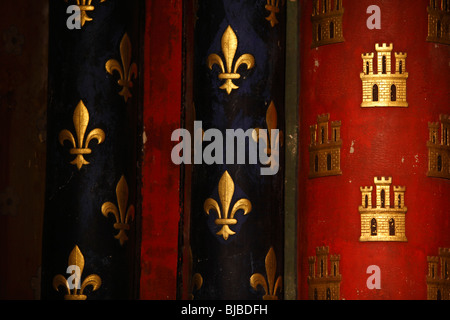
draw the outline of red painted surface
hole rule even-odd
[[[171,133],[180,126],[182,58],[182,0],[162,1],[147,0],[146,5],[146,19],[144,49],[144,121],[146,141],[144,146],[142,200],[142,229],[140,299],[176,299],[176,286],[178,231],[178,224],[180,215],[179,202],[180,168],[172,163],[171,158]]]
[[[316,246],[330,246],[330,254],[340,254],[341,290],[341,299],[427,299],[427,288],[425,279],[427,272],[427,256],[437,256],[439,247],[450,247],[450,180],[427,177],[428,151],[426,144],[428,137],[428,122],[438,122],[440,114],[449,114],[450,46],[426,42],[427,30],[427,0],[403,1],[343,1],[344,12],[343,23],[344,43],[334,44],[311,49],[311,26],[312,0],[302,0],[301,38],[300,151],[298,242],[299,253],[298,268],[299,299],[308,299],[308,256],[314,256]],[[360,186],[373,186],[373,176],[390,176],[393,180],[392,185],[406,186],[405,203],[408,209],[406,216],[406,235],[409,242],[360,242],[360,217],[358,206],[361,202]],[[375,52],[375,43],[393,43],[393,52],[407,52],[406,71],[410,73],[407,82],[407,94],[408,108],[361,108],[362,96],[362,83],[359,75],[362,70],[361,53]],[[337,176],[308,179],[309,160],[308,156],[309,126],[317,122],[317,114],[330,113],[330,121],[342,120],[341,137],[343,144],[341,151],[341,165],[342,175]],[[381,8],[381,30],[369,30],[366,26],[366,8],[374,3]],[[369,290],[366,286],[368,265],[378,265],[381,270],[381,290]],[[394,195],[391,186],[391,200]]]

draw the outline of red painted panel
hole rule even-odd
[[[182,58],[182,0],[160,1],[147,0],[146,5],[146,19],[144,49],[144,128],[146,140],[144,147],[144,156],[142,168],[143,181],[142,190],[142,229],[140,299],[176,299],[176,283],[179,209],[180,168],[171,162],[171,133],[180,126]]]
[[[308,256],[315,256],[315,247],[329,245],[331,254],[340,254],[341,290],[340,299],[427,299],[427,288],[425,279],[427,272],[427,256],[437,256],[439,247],[450,247],[450,180],[427,177],[428,153],[426,143],[428,139],[428,122],[438,122],[440,114],[449,114],[450,46],[426,42],[427,32],[427,0],[403,1],[344,1],[343,31],[345,42],[311,49],[312,35],[311,24],[312,0],[302,0],[301,27],[300,140],[299,208],[298,231],[299,268],[298,279],[300,299],[308,299]],[[392,185],[406,186],[405,203],[408,209],[406,216],[406,235],[408,242],[359,242],[361,221],[358,207],[361,203],[360,186],[374,186],[373,176],[387,176],[393,179]],[[407,52],[406,71],[410,73],[407,82],[407,94],[408,108],[361,108],[362,96],[362,83],[359,75],[362,70],[361,54],[375,51],[375,43],[393,43],[393,52]],[[308,147],[310,140],[309,126],[316,123],[318,114],[330,113],[330,121],[342,120],[341,137],[343,141],[341,152],[341,165],[342,175],[308,179],[309,160]],[[381,30],[369,30],[366,26],[367,15],[366,8],[375,3],[381,8]],[[368,265],[378,265],[381,270],[381,289],[369,290],[366,286]]]

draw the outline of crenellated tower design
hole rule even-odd
[[[417,2],[381,1],[377,2],[343,1],[344,12],[342,19],[345,41],[341,43],[319,46],[318,37],[326,36],[328,26],[311,23],[311,14],[316,21],[332,12],[334,1],[324,7],[324,1],[304,0],[300,2],[299,44],[300,66],[287,62],[288,71],[292,67],[300,71],[297,123],[299,123],[297,168],[300,176],[296,179],[298,231],[297,243],[301,266],[298,279],[298,296],[302,299],[314,298],[314,290],[308,286],[307,278],[314,276],[319,279],[320,260],[315,251],[317,246],[330,246],[330,254],[339,253],[343,259],[340,264],[343,280],[340,284],[340,300],[403,299],[422,300],[428,298],[425,278],[427,271],[427,256],[438,255],[438,247],[450,248],[449,228],[450,158],[450,115],[448,99],[450,78],[448,58],[448,44],[426,41],[428,27],[435,33],[439,30],[441,40],[450,28],[444,22],[449,12],[450,0],[421,0],[421,6]],[[340,174],[330,176],[334,164],[331,152],[333,142],[332,124],[333,120],[339,120],[342,145],[333,149],[340,152],[339,165]],[[430,22],[435,24],[427,27],[427,6]],[[407,257],[423,257],[416,261]]]
[[[406,60],[407,54],[402,52],[394,52],[395,60],[395,71],[393,72],[391,55],[393,48],[393,43],[388,45],[384,43],[381,45],[375,43],[376,57],[376,74],[373,64],[374,53],[366,53],[361,55],[363,63],[363,72],[359,74],[362,81],[362,102],[361,107],[408,107],[408,103],[406,99],[406,81],[408,77],[408,72],[406,72]]]
[[[328,264],[329,246],[316,247],[316,256],[308,257],[309,269],[309,275],[307,279],[309,289],[309,300],[340,300],[340,285],[342,278],[342,276],[339,271],[340,255],[329,255],[330,268],[328,268]]]
[[[310,159],[310,164],[309,177],[312,178],[327,176],[339,175],[343,173],[340,168],[340,150],[342,146],[342,142],[340,135],[341,121],[332,121],[330,125],[329,122],[330,114],[325,114],[317,116],[317,124],[315,124],[310,126],[310,135],[311,137],[309,149]]]
[[[404,200],[406,188],[403,186],[393,186],[394,196],[391,202],[390,193],[390,186],[392,183],[392,177],[374,177],[376,197],[375,207],[373,207],[372,198],[373,187],[360,187],[362,198],[362,202],[358,209],[361,217],[361,232],[360,241],[399,241],[403,242],[407,241],[405,233],[405,215],[407,211]]]
[[[440,122],[428,122],[429,134],[429,140],[427,141],[428,155],[428,170],[427,175],[431,177],[450,179],[450,116],[448,115],[441,114],[439,118]],[[439,128],[440,130],[440,137],[439,134]]]
[[[450,248],[439,248],[439,256],[427,256],[428,269],[428,273],[426,278],[427,288],[427,300],[450,300]]]
[[[433,42],[450,45],[450,0],[430,0],[430,4],[427,8],[428,16],[428,33],[426,41]]]
[[[342,0],[313,0],[313,12],[311,17],[313,34],[311,47],[313,48],[324,45],[344,42],[342,23],[344,9],[342,5]]]

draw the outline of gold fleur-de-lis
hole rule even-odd
[[[273,247],[271,247],[268,252],[265,259],[265,269],[266,267],[267,282],[262,274],[258,273],[253,274],[250,278],[250,285],[257,291],[258,286],[262,286],[266,294],[263,296],[263,300],[278,300],[277,291],[281,290],[282,286],[282,277],[278,276],[275,283],[276,269],[277,266],[275,253]]]
[[[218,217],[215,221],[215,224],[223,227],[215,234],[223,236],[224,240],[227,240],[230,235],[234,235],[236,233],[229,228],[229,225],[233,225],[237,224],[237,220],[234,217],[235,213],[240,209],[244,211],[243,215],[247,215],[252,210],[252,205],[248,199],[241,199],[236,202],[231,210],[230,216],[228,216],[230,206],[234,191],[234,183],[228,172],[226,170],[220,180],[218,186],[218,190],[220,201],[223,209],[221,210],[216,200],[209,198],[204,202],[204,210],[209,216],[209,210],[214,209],[217,213]]]
[[[75,266],[79,268],[79,275],[75,270],[75,283],[70,283],[64,276],[60,274],[56,275],[53,279],[53,288],[58,292],[60,285],[64,287],[67,293],[64,297],[65,300],[86,300],[87,296],[83,294],[84,290],[87,286],[92,286],[92,290],[94,291],[98,290],[101,285],[101,279],[98,275],[94,274],[87,276],[79,287],[78,283],[81,279],[81,276],[83,272],[85,262],[84,257],[81,252],[78,246],[76,244],[74,248],[70,253],[68,263],[69,267],[71,266]]]
[[[276,14],[279,13],[280,9],[279,8],[279,1],[281,0],[267,0],[267,4],[265,5],[265,9],[269,11],[270,11],[270,15],[267,17],[266,18],[270,23],[273,28],[279,22],[277,19]]]
[[[267,147],[267,155],[271,156],[272,150],[271,141],[272,129],[277,129],[277,113],[274,102],[272,100],[266,112],[266,123],[268,131],[268,136],[262,136],[261,139],[265,138],[264,139]],[[260,139],[259,132],[262,128],[255,128],[252,134],[252,139],[256,142]],[[283,144],[283,131],[278,131],[278,137],[274,138],[279,140],[279,145],[282,146]]]
[[[239,57],[236,62],[233,70],[233,62],[236,52],[238,45],[238,40],[236,35],[230,26],[228,26],[223,35],[221,40],[221,44],[222,50],[225,60],[225,66],[222,59],[219,55],[215,54],[210,54],[207,60],[208,66],[212,71],[212,67],[215,63],[220,66],[222,73],[218,74],[218,78],[226,80],[224,84],[219,88],[226,90],[227,94],[230,94],[233,89],[238,89],[239,87],[234,84],[232,80],[240,78],[240,74],[237,73],[238,68],[243,64],[246,64],[247,69],[251,69],[255,65],[255,61],[254,57],[250,54],[244,54]]]
[[[105,67],[108,73],[112,75],[115,70],[120,74],[120,78],[117,83],[124,88],[118,94],[124,97],[126,103],[131,96],[130,89],[133,85],[132,79],[137,78],[138,72],[136,63],[131,63],[132,50],[131,46],[131,42],[127,33],[126,32],[121,41],[120,46],[120,50],[122,65],[115,59],[111,59],[106,62]]]
[[[119,230],[119,233],[114,237],[120,241],[121,246],[128,240],[125,230],[130,230],[129,222],[134,220],[135,210],[133,205],[130,205],[127,210],[128,196],[128,188],[127,183],[124,176],[122,176],[116,187],[116,192],[118,207],[112,202],[105,202],[102,206],[101,210],[103,215],[107,217],[109,213],[113,214],[117,222],[113,225],[116,230]]]
[[[80,100],[74,112],[73,117],[73,123],[74,125],[78,143],[78,146],[76,143],[75,138],[69,130],[65,129],[60,132],[59,137],[59,141],[61,145],[64,145],[64,141],[66,140],[70,141],[73,147],[70,151],[70,155],[71,154],[77,155],[75,159],[70,163],[77,166],[79,171],[83,165],[89,164],[89,162],[84,159],[84,155],[89,154],[92,152],[88,147],[91,140],[96,139],[100,145],[105,139],[105,134],[103,130],[98,128],[94,129],[90,131],[86,138],[85,143],[84,138],[89,121],[89,114],[87,109],[82,100]],[[83,141],[85,146],[83,148]]]
[[[92,0],[77,0],[76,3],[80,10],[80,21],[81,27],[83,27],[86,21],[92,21],[93,19],[88,16],[87,13],[89,11],[94,11],[95,7],[90,4],[92,4]],[[102,3],[107,0],[100,0],[100,3]],[[68,2],[68,0],[65,0],[65,2]]]

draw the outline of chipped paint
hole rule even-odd
[[[352,155],[354,153],[355,149],[354,150],[354,145],[355,141],[353,140],[352,139],[350,149],[349,151]]]

